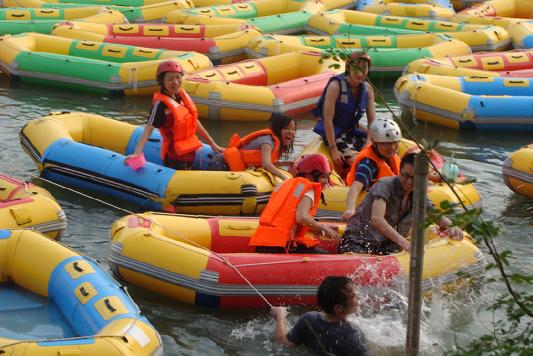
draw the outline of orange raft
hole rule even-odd
[[[315,305],[317,287],[327,275],[347,275],[365,290],[384,292],[405,284],[409,267],[409,254],[404,252],[386,256],[366,255],[336,255],[337,240],[321,240],[321,247],[332,253],[323,255],[272,254],[257,254],[247,245],[258,224],[258,218],[213,218],[205,219],[153,213],[145,213],[138,215],[130,215],[116,221],[111,228],[110,266],[116,276],[134,285],[185,303],[218,308],[252,308],[265,307],[266,303],[253,288],[255,288],[273,305]],[[425,249],[423,280],[423,291],[430,291],[434,286],[456,287],[466,280],[470,280],[481,274],[485,262],[482,252],[469,240],[450,241],[429,232]],[[338,225],[341,232],[344,226]]]

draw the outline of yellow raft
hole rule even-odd
[[[34,185],[8,176],[0,173],[0,229],[23,228],[32,229],[55,239],[60,239],[67,226],[67,222],[65,214],[50,193],[43,188]]]
[[[533,199],[533,144],[530,144],[523,147],[509,156],[505,161],[503,165],[502,170],[504,181],[508,187],[516,193]]]
[[[157,67],[162,60],[173,59],[180,63],[186,72],[211,67],[211,63],[207,56],[191,52],[169,51],[130,46],[87,41],[81,41],[36,33],[28,33],[14,36],[5,36],[0,38],[0,67],[3,72],[25,81],[48,85],[52,85],[77,90],[83,90],[112,95],[150,95],[159,88],[155,80]]]
[[[397,30],[405,32],[405,30],[444,33],[449,36],[466,43],[471,47],[472,51],[488,51],[503,50],[509,47],[511,40],[509,34],[505,29],[494,26],[472,25],[446,21],[426,20],[415,18],[379,15],[355,11],[345,10],[334,10],[313,15],[309,19],[306,27],[306,31],[320,35],[351,34],[357,34],[362,30],[368,31],[371,30],[376,31],[385,29],[389,31]]]
[[[0,230],[0,294],[5,294],[10,299],[9,303],[1,303],[0,310],[3,316],[16,312],[18,322],[2,327],[19,337],[12,338],[0,337],[0,354],[38,356],[45,355],[155,355],[162,352],[161,340],[157,332],[149,322],[141,315],[138,307],[113,279],[95,262],[58,243],[30,230]],[[51,322],[51,326],[37,316],[40,308]],[[32,335],[31,331],[36,327],[40,327],[38,335]],[[27,322],[31,324],[31,328],[18,329]],[[57,309],[53,309],[48,304],[48,300],[54,303]],[[42,338],[43,334],[54,334],[50,337]],[[28,292],[34,293],[27,299]],[[23,320],[26,315],[30,320]]]
[[[249,121],[265,121],[270,119],[273,114],[283,114],[294,115],[312,110],[318,101],[330,77],[343,70],[330,67],[336,62],[332,59],[323,60],[320,54],[315,52],[292,52],[275,56],[229,64],[195,72],[187,76],[183,85],[198,107],[200,116],[218,120]]]
[[[358,0],[356,6],[356,10],[366,12],[377,14],[383,14],[395,16],[410,17],[437,18],[446,19],[444,18],[449,18],[455,14],[452,4],[449,1],[441,0],[376,0]]]
[[[330,253],[322,255],[275,254],[256,254],[247,244],[258,224],[258,218],[212,218],[206,219],[165,215],[154,213],[135,214],[116,220],[111,229],[111,243],[109,262],[115,275],[131,284],[185,303],[217,308],[258,308],[267,306],[252,287],[245,282],[244,277],[273,305],[315,305],[317,286],[326,275],[346,275],[353,279],[354,283],[366,290],[374,290],[384,293],[405,284],[409,271],[409,254],[404,252],[386,256],[364,255],[340,255],[335,253],[338,240],[321,240],[320,246]],[[434,287],[456,288],[465,281],[481,276],[486,262],[482,253],[467,237],[462,241],[453,241],[437,236],[428,228],[423,268],[422,289],[429,292]],[[342,234],[345,225],[337,225]]]

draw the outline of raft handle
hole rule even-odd
[[[488,65],[494,65],[499,63],[499,61],[494,61],[490,62],[487,62]]]
[[[205,74],[205,77],[213,77],[217,74],[215,73],[211,73],[213,74]]]
[[[511,58],[515,59],[519,59],[524,58],[524,55],[522,54],[520,55],[511,55]]]
[[[236,74],[239,72],[235,70],[236,71],[227,72],[227,74],[232,75]]]
[[[318,39],[310,39],[310,42],[318,42],[316,43],[320,42],[324,42],[326,40],[322,38]]]
[[[164,30],[161,28],[148,28],[148,31],[156,32],[160,32]]]
[[[120,50],[108,49],[108,52],[115,53],[119,53],[123,51]]]
[[[209,10],[200,10],[200,13],[209,13],[212,11],[208,9]]]
[[[450,28],[455,26],[451,25],[453,24],[441,24],[442,27],[450,27]]]
[[[342,44],[350,45],[354,45],[356,43],[354,41],[344,42],[343,40]]]
[[[87,292],[83,286],[79,288],[79,290],[82,296],[86,297],[91,294]]]
[[[147,50],[139,49],[139,52],[142,53],[149,53],[147,54],[152,53],[154,52],[150,50]]]
[[[462,59],[464,60],[459,59],[458,62],[461,63],[467,63],[472,61],[472,59]]]
[[[132,27],[125,27],[119,26],[118,28],[123,31],[129,31],[135,29]]]
[[[522,84],[526,81],[522,80],[509,80],[508,82],[511,84]]]
[[[389,17],[385,18],[386,21],[390,21],[391,22],[396,21],[396,22],[400,20],[401,19],[395,18],[390,18]]]
[[[18,18],[26,16],[23,14],[17,14],[15,13],[10,16],[14,17],[18,17]]]
[[[386,42],[386,39],[374,39],[370,41],[377,42]]]
[[[228,8],[222,8],[218,10],[221,12],[225,11],[229,11],[232,9]]]
[[[193,31],[194,29],[193,27],[187,28],[189,27],[180,26],[180,29],[186,31]]]
[[[105,306],[107,307],[110,312],[115,312],[117,311],[111,304],[110,300],[107,297],[104,301]]]
[[[422,22],[414,22],[413,20],[412,24],[418,26],[422,26],[425,24]]]
[[[54,13],[54,10],[40,10],[41,13],[49,14]]]
[[[78,272],[83,272],[84,270],[83,268],[79,266],[78,262],[77,261],[73,263],[73,267],[75,271],[76,270]]]
[[[81,45],[86,46],[92,47],[96,45],[94,42],[81,42]]]
[[[250,6],[246,5],[238,5],[237,8],[244,9],[246,9]]]

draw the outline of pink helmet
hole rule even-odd
[[[311,173],[316,170],[323,174],[328,174],[332,171],[328,159],[322,154],[308,154],[310,155],[305,155],[300,158],[296,164],[296,172],[299,173],[305,173],[303,174]]]
[[[167,72],[174,72],[183,73],[183,69],[181,65],[181,64],[178,63],[171,60],[167,60],[167,61],[162,62],[158,65],[157,72],[157,76],[158,78],[160,74]]]

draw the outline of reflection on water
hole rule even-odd
[[[501,233],[495,241],[498,248],[512,250],[516,258],[513,262],[513,269],[533,273],[532,241],[533,201],[517,196],[504,185],[501,174],[501,166],[507,155],[532,141],[530,135],[455,131],[422,122],[415,124],[410,120],[404,120],[407,127],[418,137],[425,137],[428,143],[439,139],[439,151],[448,158],[453,153],[461,170],[467,175],[477,178],[477,187],[482,195],[485,217],[497,221],[501,226]],[[287,350],[274,345],[271,340],[273,324],[267,310],[247,311],[219,311],[185,305],[130,287],[131,294],[144,313],[161,333],[167,354],[225,355],[253,355],[286,354]],[[0,103],[2,116],[0,120],[0,171],[23,179],[30,179],[38,174],[37,169],[20,147],[18,137],[19,130],[27,121],[55,111],[82,111],[95,113],[138,124],[143,124],[150,108],[150,97],[105,98],[97,95],[22,85],[12,88],[5,77],[0,76]],[[485,331],[483,324],[493,317],[485,313],[477,314],[478,304],[490,303],[503,287],[489,285],[479,299],[473,294],[451,297],[435,294],[430,304],[425,306],[421,335],[421,349],[423,354],[434,354],[453,347],[455,337],[462,343]],[[65,211],[70,224],[62,241],[80,252],[101,261],[107,269],[108,230],[112,222],[126,213],[49,184],[44,184],[54,195]],[[395,307],[376,317],[364,313],[351,319],[363,329],[375,354],[402,354],[405,336],[404,307]],[[234,131],[243,134],[268,126],[264,123],[203,121],[217,142],[225,145]],[[295,147],[300,149],[316,135],[312,131],[313,123],[308,115],[299,121]],[[389,83],[384,96],[399,115]],[[292,324],[306,310],[292,307],[289,320]],[[392,115],[380,105],[377,115],[387,117]],[[43,186],[41,181],[34,177],[33,182]],[[122,202],[112,202],[128,209]]]

